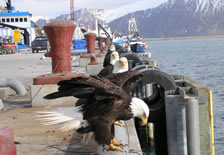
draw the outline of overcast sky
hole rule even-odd
[[[12,0],[12,2],[15,6],[16,10],[23,11],[27,11],[29,10],[33,15],[34,16],[45,16],[51,18],[53,18],[60,14],[69,13],[70,5],[70,0]],[[82,8],[96,8],[109,9],[113,9],[119,7],[121,7],[123,5],[129,4],[142,0],[74,0],[74,5],[76,10]],[[5,4],[5,0],[0,0],[1,2],[0,4],[4,6]],[[152,1],[154,0],[150,0],[148,1]]]

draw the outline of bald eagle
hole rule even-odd
[[[128,61],[126,57],[123,57],[121,58],[117,61],[115,63],[113,68],[112,73],[120,73],[128,71],[129,67],[128,69]]]
[[[110,56],[110,65],[109,63],[106,67],[105,65],[104,67],[98,74],[98,76],[103,77],[104,77],[112,73],[115,63],[119,60],[119,56],[118,52],[115,51],[111,53]]]
[[[119,55],[119,56],[123,54],[123,53],[127,53],[128,52],[126,48],[123,47],[119,48],[118,49],[119,50],[115,50],[117,49],[114,44],[110,45],[112,46],[109,46],[108,50],[104,58],[103,67],[105,67],[109,65],[110,65],[111,55],[112,53],[116,51]]]
[[[128,120],[134,117],[142,118],[142,125],[145,125],[147,123],[147,119],[149,115],[149,109],[146,103],[140,99],[135,97],[131,97],[126,91],[109,80],[108,79],[95,76],[90,76],[87,78],[75,78],[68,80],[62,81],[58,83],[59,87],[58,92],[53,93],[48,95],[43,98],[48,99],[52,99],[57,98],[63,96],[74,96],[81,99],[88,99],[81,105],[73,108],[71,113],[65,112],[39,112],[38,114],[42,123],[46,125],[56,124],[60,124],[63,131],[71,130],[75,129],[79,133],[87,133],[92,132],[94,133],[95,141],[100,145],[109,145],[108,150],[112,150],[125,151],[115,144],[114,140],[115,140],[111,131],[111,128],[114,122],[120,120]]]
[[[115,46],[116,45],[111,44],[113,45],[109,46],[108,50],[104,58],[103,67],[105,67],[109,65],[110,65],[111,55],[112,52],[116,51]]]
[[[117,57],[119,57],[117,52],[113,52],[111,56],[112,57],[111,62],[111,64],[104,68],[99,72],[97,76],[102,77],[107,77],[108,75],[108,79],[111,80],[116,76],[109,76],[110,74],[115,73],[120,73],[128,71],[128,62],[126,58],[124,57],[118,60]],[[76,106],[78,106],[82,103],[80,102],[85,102],[86,99],[80,99],[76,102]]]

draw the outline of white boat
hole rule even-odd
[[[118,44],[126,48],[130,48],[132,52],[141,53],[146,51],[144,50],[148,47],[147,46],[144,42],[140,36],[139,29],[138,31],[137,24],[135,18],[131,18],[128,22],[128,36],[122,36],[118,35],[118,37],[115,37],[113,41],[114,44]]]

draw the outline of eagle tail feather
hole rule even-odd
[[[82,113],[80,111],[80,107],[75,107],[71,108],[60,108],[54,111],[42,111],[36,112],[37,114],[37,120],[38,120],[44,125],[59,125],[61,131],[64,132],[70,131],[75,129],[76,130],[82,127],[84,122]]]
[[[83,136],[82,143],[87,144],[88,144],[91,139],[92,139],[93,133],[94,132],[91,132],[83,134]]]

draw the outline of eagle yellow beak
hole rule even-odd
[[[142,122],[141,125],[142,126],[146,125],[148,123],[148,119],[144,117],[141,117]]]
[[[125,61],[121,61],[121,64],[124,68],[127,64]]]
[[[117,59],[117,55],[113,55],[113,59],[116,60]]]

